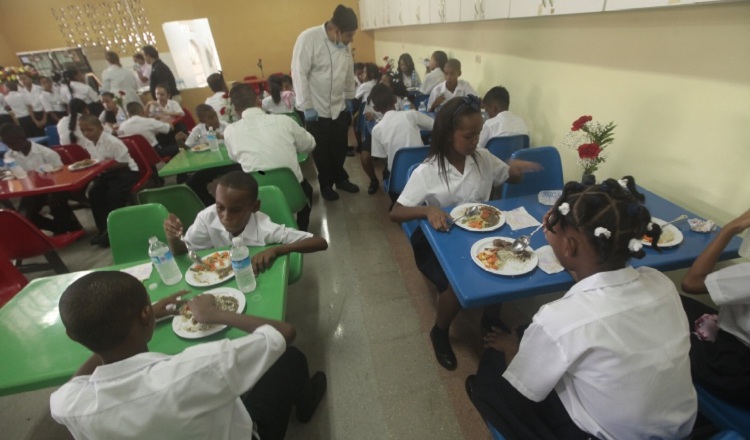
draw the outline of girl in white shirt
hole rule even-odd
[[[277,114],[285,114],[294,112],[294,105],[295,97],[292,82],[292,78],[288,75],[274,75],[269,78],[270,95],[262,100],[262,109],[268,113]]]
[[[373,63],[366,63],[363,78],[363,82],[357,89],[355,93],[355,98],[361,102],[366,102],[370,92],[372,89],[380,80],[381,75],[379,71],[378,66]]]
[[[71,95],[71,99],[75,98],[83,100],[87,104],[98,104],[99,100],[99,94],[87,84],[85,76],[82,72],[76,69],[71,69],[65,72],[65,76]]]
[[[420,77],[415,68],[414,62],[410,54],[404,53],[399,57],[397,70],[400,78],[407,90],[419,90],[421,85]]]
[[[426,75],[420,90],[422,94],[429,95],[432,91],[433,88],[445,80],[444,67],[448,60],[446,52],[441,51],[435,51],[432,55],[429,62],[429,71]]]
[[[149,115],[158,119],[167,118],[178,118],[184,116],[184,112],[180,104],[175,101],[170,99],[169,90],[168,86],[164,85],[158,85],[155,89],[156,100],[151,101],[146,105],[145,112]]]
[[[642,240],[645,235],[657,244],[661,233],[660,227],[651,222],[651,214],[642,204],[645,197],[637,192],[633,179],[629,176],[619,180],[609,179],[601,184],[588,186],[577,182],[567,182],[560,197],[544,218],[545,236],[555,255],[576,283],[562,298],[542,306],[522,335],[516,330],[509,332],[496,328],[485,337],[485,351],[476,376],[467,378],[466,389],[481,415],[507,438],[584,439],[685,439],[690,433],[697,414],[697,400],[690,376],[689,331],[677,292],[671,280],[656,270],[645,267],[635,269],[628,264],[629,259],[645,257]]]
[[[56,125],[62,117],[66,115],[66,109],[63,101],[58,92],[54,89],[54,85],[51,79],[46,77],[40,77],[40,84],[43,90],[41,97],[41,101],[48,117],[48,125]]]
[[[79,118],[83,115],[89,114],[88,107],[85,102],[79,99],[72,99],[69,104],[70,116],[60,117],[57,127],[60,145],[65,145],[76,144],[87,148],[89,142],[84,136],[79,127]]]
[[[515,183],[521,181],[524,171],[539,171],[539,164],[518,160],[508,165],[484,149],[477,150],[478,137],[483,123],[479,100],[472,96],[450,100],[438,114],[435,120],[430,151],[426,160],[416,168],[394,206],[390,215],[391,221],[402,222],[426,218],[432,227],[439,231],[448,231],[453,220],[443,208],[466,202],[483,202],[489,199],[492,188],[505,182]],[[451,370],[456,369],[457,361],[448,337],[450,324],[462,307],[430,245],[421,229],[417,229],[411,238],[417,265],[424,275],[433,282],[441,293],[438,298],[436,321],[430,335],[438,362],[445,368]],[[485,309],[484,323],[496,323],[499,319],[499,306]]]

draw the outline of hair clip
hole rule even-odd
[[[620,186],[624,189],[628,189],[628,183],[626,179],[620,179],[616,182],[618,182]]]
[[[570,211],[570,206],[566,201],[558,206],[558,211],[564,216],[566,216]]]
[[[594,234],[597,238],[603,235],[608,240],[611,236],[611,232],[606,228],[602,227],[598,227],[594,230]]]
[[[641,250],[643,246],[640,240],[635,238],[633,238],[629,241],[628,245],[628,249],[633,253],[637,252]]]
[[[649,232],[653,230],[653,224],[654,226],[653,222],[649,222],[647,225],[647,231],[649,231]]]

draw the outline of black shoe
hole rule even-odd
[[[480,328],[481,334],[485,335],[493,331],[493,327],[496,327],[503,331],[507,333],[511,333],[511,329],[506,325],[497,317],[491,317],[484,314],[481,319]]]
[[[312,392],[312,398],[308,408],[303,408],[297,407],[296,415],[298,420],[302,423],[306,423],[309,422],[320,402],[325,394],[327,387],[327,379],[324,373],[319,371],[314,374],[310,379]]]
[[[109,237],[107,232],[105,232],[102,237],[98,240],[97,245],[100,247],[105,248],[109,248],[110,246],[110,242]]]
[[[466,392],[470,399],[471,399],[473,391],[473,384],[474,380],[476,377],[476,375],[468,375],[465,381],[465,388]]]
[[[346,155],[349,157],[354,157],[356,155],[355,150],[354,148],[348,147],[347,150]]]
[[[321,187],[320,191],[321,195],[325,200],[330,201],[334,201],[339,199],[339,194],[331,187]]]
[[[98,245],[107,232],[105,231],[103,232],[101,232],[94,237],[90,240],[90,245]]]
[[[372,195],[377,192],[379,187],[379,183],[378,180],[372,180],[370,183],[367,191],[369,195]]]
[[[355,193],[359,192],[359,187],[348,180],[345,180],[338,183],[336,183],[336,188],[350,193]]]
[[[451,346],[447,332],[440,329],[435,326],[430,333],[430,338],[432,343],[436,358],[439,364],[448,370],[455,370],[457,367],[457,360]]]

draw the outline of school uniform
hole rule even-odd
[[[68,86],[71,94],[71,98],[75,98],[80,99],[89,104],[95,103],[99,101],[99,96],[97,92],[88,85],[77,81],[70,81]]]
[[[499,113],[494,117],[485,122],[479,136],[478,147],[485,148],[490,139],[497,137],[520,135],[529,135],[529,131],[522,118],[507,110]]]
[[[204,123],[198,123],[193,129],[185,141],[185,145],[188,147],[193,147],[200,144],[207,142],[207,136],[208,130]],[[225,130],[228,125],[225,121],[219,121],[220,125],[218,129],[215,130],[216,133],[223,136]]]
[[[377,80],[370,80],[360,85],[357,89],[355,93],[355,98],[361,102],[366,102],[368,98],[373,87],[377,84]]]
[[[158,120],[137,115],[133,115],[121,123],[117,133],[122,136],[142,135],[154,149],[159,150],[159,142],[156,137],[156,134],[166,134],[171,130],[171,126],[167,123]]]
[[[132,71],[115,64],[111,64],[102,73],[102,91],[106,91],[118,96],[120,92],[124,92],[123,101],[123,106],[131,102],[141,102],[137,91],[139,87],[138,81]]]
[[[427,106],[429,110],[437,98],[441,95],[445,97],[445,102],[435,109],[436,112],[444,103],[455,97],[462,97],[470,95],[477,95],[477,93],[467,81],[459,78],[455,90],[452,92],[447,89],[445,81],[435,86],[430,95]]]
[[[31,104],[34,119],[41,120],[45,117],[45,110],[41,101],[41,97],[43,90],[41,86],[37,84],[32,84],[31,90],[27,89],[23,84],[18,84],[19,92],[26,96]],[[33,122],[28,126],[31,132],[27,133],[27,137],[33,137],[44,136],[44,129],[39,127]]]
[[[8,112],[6,108],[8,106],[3,95],[1,93],[0,96],[0,125],[4,124],[5,123],[14,123],[13,119]]]
[[[117,106],[117,110],[115,114],[115,120],[119,122],[120,123],[119,121],[125,122],[127,118],[127,114],[126,113],[123,109],[122,107]],[[104,126],[106,123],[106,116],[108,111],[105,107],[105,110],[99,115],[99,119]]]
[[[227,107],[229,103],[228,92],[220,91],[215,93],[206,99],[204,103],[211,106],[215,110],[217,114],[221,117],[221,110]]]
[[[30,108],[33,108],[33,104],[28,94],[25,94],[19,91],[10,91],[5,97],[5,101],[7,105],[13,112],[19,125],[23,128],[27,137],[34,137],[39,135],[39,129],[31,117]]]
[[[417,71],[415,69],[410,76],[403,72],[401,75],[402,82],[407,89],[408,90],[419,90],[421,85],[420,77]]]
[[[40,97],[40,100],[44,109],[48,113],[54,113],[60,118],[66,115],[66,108],[62,99],[59,94],[54,91],[54,88],[53,91],[43,91]],[[55,123],[53,120],[48,121],[48,125],[54,125]]]
[[[155,101],[155,105],[159,108],[164,112],[172,113],[176,113],[178,117],[183,116],[184,112],[180,104],[172,99],[168,99],[166,104],[162,105],[157,101]],[[154,113],[154,109],[152,107],[151,112]]]
[[[88,146],[92,144],[81,132],[79,123],[77,123],[73,132],[76,138],[75,142],[71,138],[71,131],[69,128],[70,116],[64,116],[58,121],[57,126],[58,135],[60,140],[60,145],[65,145],[76,144],[84,147],[88,149]],[[78,114],[76,118],[79,122],[82,115]]]
[[[289,91],[281,92],[281,98],[279,102],[275,103],[272,96],[268,96],[262,100],[262,109],[267,112],[273,114],[285,114],[295,112],[294,103],[295,97],[294,92]]]
[[[444,71],[440,67],[436,67],[435,69],[430,72],[426,74],[424,81],[423,81],[420,89],[421,93],[427,95],[431,94],[432,90],[440,83],[445,81],[445,76]]]
[[[387,158],[388,166],[389,171],[393,168],[393,159],[398,150],[404,148],[420,146],[424,146],[421,135],[420,130],[432,130],[434,120],[428,116],[419,112],[413,110],[399,111],[392,110],[385,113],[380,122],[373,128],[372,135],[372,149],[371,153],[373,157],[383,158]]]

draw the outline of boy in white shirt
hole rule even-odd
[[[484,124],[479,138],[478,147],[485,148],[490,139],[497,137],[520,135],[529,135],[528,129],[522,118],[514,114],[508,110],[510,102],[509,92],[503,86],[496,86],[489,90],[483,99],[483,104],[489,118]]]
[[[40,84],[43,90],[40,99],[44,109],[48,117],[48,125],[56,125],[62,117],[66,116],[66,107],[61,98],[58,92],[54,90],[54,85],[51,79],[46,77],[40,77]]]
[[[455,59],[449,59],[445,65],[445,81],[439,84],[431,91],[428,103],[428,108],[430,112],[436,112],[441,107],[443,103],[455,97],[461,97],[471,95],[477,95],[477,93],[467,81],[459,78],[461,75],[461,64],[459,60]]]
[[[122,136],[142,135],[157,152],[162,157],[176,155],[179,151],[176,145],[173,143],[162,144],[161,140],[166,138],[160,136],[161,139],[157,139],[157,135],[167,135],[173,128],[171,124],[155,119],[146,117],[143,106],[135,101],[127,104],[128,119],[121,123],[118,130],[118,134]]]
[[[311,419],[326,390],[325,374],[319,371],[310,379],[306,356],[295,347],[287,346],[295,338],[296,330],[291,324],[218,309],[212,294],[199,295],[186,302],[178,298],[186,292],[179,292],[152,304],[147,291],[137,279],[123,272],[105,271],[87,274],[74,282],[62,293],[59,305],[60,316],[69,337],[94,352],[69,381],[51,395],[50,404],[51,416],[69,429],[75,438],[115,439],[120,438],[154,438],[247,439],[260,438],[270,440],[284,438],[293,406],[299,422],[306,423]],[[186,303],[197,322],[230,325],[250,334],[234,339],[195,344],[174,356],[148,352],[148,344],[153,334],[156,319],[178,314]]]

